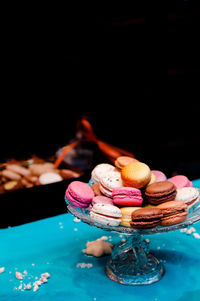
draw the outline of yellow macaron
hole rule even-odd
[[[150,169],[149,166],[144,163],[137,161],[136,161],[127,165],[122,169],[121,173],[121,177],[124,185],[126,186],[138,188],[141,188],[145,186],[150,182],[151,178],[151,174],[152,174]]]
[[[120,208],[122,216],[121,218],[121,222],[120,225],[123,226],[127,227],[131,227],[131,224],[130,226],[132,212],[133,212],[137,210],[142,208],[140,207],[124,207]]]
[[[150,182],[146,185],[148,186],[156,182],[156,177],[151,171],[151,177]]]

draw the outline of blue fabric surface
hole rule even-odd
[[[48,300],[61,301],[65,300],[78,301],[111,301],[115,300],[138,301],[158,301],[162,300],[179,301],[195,301],[200,300],[200,239],[195,239],[192,235],[188,235],[179,231],[167,233],[146,236],[150,241],[150,251],[163,261],[165,268],[165,273],[162,279],[158,282],[151,285],[141,286],[125,286],[111,281],[105,274],[105,265],[109,257],[96,258],[86,256],[82,251],[86,246],[86,242],[94,240],[105,235],[109,237],[108,241],[114,243],[119,242],[122,238],[119,234],[111,233],[95,228],[89,226],[81,222],[79,223],[74,222],[74,218],[69,214],[65,214],[59,216],[12,228],[0,230],[0,267],[5,267],[5,272],[0,275],[0,301],[25,300],[40,300],[44,301]],[[27,275],[23,278],[22,283],[34,283],[36,277],[40,278],[41,273],[47,272],[52,274],[47,283],[42,285],[38,291],[29,290],[21,291],[17,289],[21,281],[15,278],[15,271],[23,272],[27,270]],[[200,235],[200,222],[193,226]],[[84,268],[76,265],[80,263],[91,264]],[[193,182],[196,187],[200,185],[200,179]]]

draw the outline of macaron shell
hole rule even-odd
[[[94,213],[91,209],[90,214],[90,216],[92,220],[96,222],[104,225],[113,226],[119,226],[119,225],[121,221],[121,219],[120,218],[116,219],[111,217],[107,217],[99,214],[95,212]]]
[[[180,223],[186,220],[188,213],[186,210],[185,212],[177,213],[176,215],[165,217],[161,219],[161,226],[168,226]]]
[[[99,182],[100,182],[101,178],[102,177],[106,175],[108,173],[106,172],[113,171],[115,167],[115,166],[112,165],[107,163],[100,163],[102,164],[98,164],[92,171],[91,176],[92,179],[95,184]]]
[[[120,225],[123,226],[127,227],[131,227],[130,223],[131,221],[131,216],[134,211],[141,209],[141,207],[124,207],[120,208],[122,214],[121,221]]]
[[[113,205],[107,204],[103,204],[97,203],[99,204],[94,204],[92,211],[96,213],[102,214],[105,215],[112,217],[121,217],[121,210],[117,207]]]
[[[182,201],[178,200],[174,201],[172,201],[166,202],[157,206],[156,208],[160,209],[162,211],[163,215],[163,216],[171,214],[187,209],[187,205]]]
[[[130,198],[126,197],[122,198],[117,198],[113,199],[114,204],[115,204],[119,206],[141,206],[143,202],[143,199],[140,198],[138,199],[135,197]]]
[[[167,179],[166,175],[162,172],[158,170],[151,170],[151,172],[155,175],[156,179],[156,182],[164,181],[168,180]]]
[[[173,191],[177,189],[176,188],[173,184],[173,183],[167,181],[163,181],[161,182],[157,182],[150,185],[146,188],[145,193],[146,196],[157,197],[159,197],[170,194],[170,193],[175,192]]]
[[[112,197],[112,191],[114,188],[118,188],[123,186],[123,185],[120,172],[116,171],[111,171],[106,174],[106,176],[102,177],[99,185],[100,191],[105,195],[109,197]]]
[[[121,169],[132,162],[137,161],[138,161],[137,159],[127,156],[122,156],[118,157],[115,161],[115,166],[120,169]]]
[[[69,190],[68,192],[67,190],[65,195],[68,200],[75,206],[81,208],[87,208],[89,205],[89,203],[83,203],[79,201],[72,197],[74,196],[70,195]]]
[[[135,221],[141,219],[149,220],[150,218],[150,220],[154,218],[161,218],[163,215],[161,211],[158,207],[144,207],[146,208],[142,208],[133,212],[132,215],[132,221]]]
[[[142,196],[142,194],[140,190],[136,188],[130,187],[121,187],[117,188],[114,188],[112,191],[113,198],[114,197],[119,195],[134,196]]]
[[[137,210],[142,209],[142,207],[123,207],[121,208],[120,208],[122,216],[122,219],[131,219],[132,213]]]
[[[141,188],[145,186],[150,182],[151,178],[151,172],[149,167],[144,163],[137,161],[135,162],[133,162],[127,165],[122,169],[121,174],[122,180],[125,186],[128,186],[137,188]]]
[[[182,175],[179,175],[172,177],[169,179],[168,180],[168,181],[174,184],[177,188],[189,187],[193,187],[191,186],[192,184],[192,183],[186,176]]]
[[[99,203],[104,204],[108,204],[113,205],[113,201],[112,199],[105,196],[95,196],[92,200],[92,205]]]
[[[147,197],[147,200],[150,204],[157,205],[167,202],[172,201],[175,199],[176,195],[176,191],[173,192],[168,195],[165,195],[161,197],[162,196],[158,197]]]

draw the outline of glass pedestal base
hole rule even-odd
[[[153,283],[160,280],[164,272],[164,268],[161,262],[149,252],[148,243],[146,240],[142,240],[142,235],[136,236],[131,236],[127,238],[126,242],[116,245],[113,250],[111,259],[107,262],[106,267],[106,273],[108,277],[112,280],[122,284],[131,285],[144,285]]]
[[[160,280],[164,273],[164,268],[161,262],[149,252],[149,248],[148,239],[144,240],[142,239],[142,235],[161,233],[175,231],[192,225],[200,220],[200,197],[197,201],[194,206],[189,209],[189,213],[186,220],[180,223],[164,227],[160,225],[149,229],[136,229],[129,227],[117,226],[115,227],[98,223],[91,219],[89,209],[83,209],[73,206],[67,198],[66,199],[67,206],[69,212],[82,221],[90,225],[107,231],[125,234],[127,239],[125,241],[114,246],[111,257],[106,266],[106,273],[109,278],[119,283],[130,285],[141,285],[150,284]],[[199,192],[200,192],[200,188],[196,188]]]

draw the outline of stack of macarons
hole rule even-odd
[[[117,157],[114,165],[106,163],[99,164],[91,171],[91,187],[87,184],[79,181],[75,181],[70,184],[66,191],[66,198],[75,206],[82,208],[88,208],[91,219],[95,222],[111,226],[116,226],[121,225],[126,227],[141,228],[151,228],[158,225],[165,226],[172,225],[184,221],[187,217],[188,209],[195,205],[199,200],[199,193],[197,189],[193,187],[191,182],[187,177],[182,175],[173,177],[167,180],[166,176],[162,171],[156,170],[151,170],[148,165],[134,158],[125,156]]]

